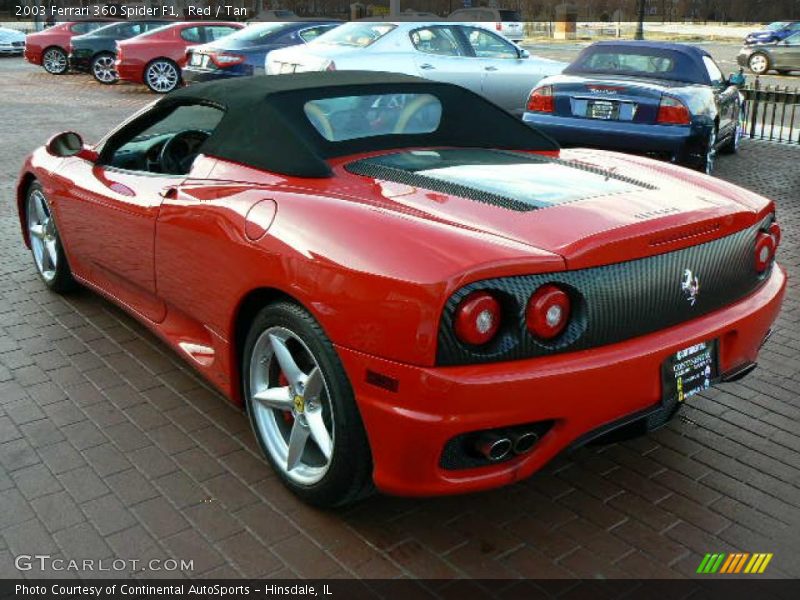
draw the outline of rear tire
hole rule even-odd
[[[732,135],[719,149],[719,153],[730,154],[734,154],[738,152],[741,140],[744,134],[744,124],[742,119],[743,115],[741,108],[740,108],[737,115],[735,129]]]
[[[28,189],[25,208],[25,217],[32,255],[38,274],[47,287],[54,292],[63,293],[74,290],[77,286],[66,257],[56,225],[55,219],[41,185],[37,182],[33,182]]]
[[[712,128],[707,140],[702,148],[702,154],[696,158],[695,164],[693,165],[695,169],[708,175],[712,175],[715,167],[717,151],[716,145],[717,139],[717,132],[716,128]]]
[[[114,67],[114,62],[115,58],[113,53],[108,52],[102,52],[92,58],[90,66],[90,70],[95,80],[104,85],[109,85],[117,83],[118,79],[118,75]]]
[[[53,46],[45,49],[42,55],[42,66],[48,74],[57,75],[61,75],[67,72],[68,68],[68,59],[67,54],[61,47]]]
[[[279,302],[265,307],[255,317],[245,341],[242,370],[243,393],[251,425],[261,450],[285,485],[302,500],[315,506],[330,507],[350,504],[372,492],[372,460],[367,438],[348,377],[330,341],[314,318],[302,308],[290,302]]]
[[[770,68],[770,61],[768,56],[762,52],[753,53],[748,60],[748,65],[752,73],[759,75],[767,73]]]
[[[160,58],[153,61],[147,65],[144,71],[143,77],[145,85],[154,93],[165,94],[177,88],[181,82],[181,72],[179,67],[171,60],[164,58]]]

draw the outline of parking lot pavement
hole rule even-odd
[[[793,278],[775,333],[761,354],[760,368],[740,383],[728,384],[692,400],[680,417],[655,434],[622,444],[587,448],[563,457],[526,482],[490,493],[424,500],[375,497],[347,510],[324,512],[304,506],[287,493],[258,454],[245,418],[202,384],[177,357],[123,312],[86,290],[63,298],[45,291],[22,244],[15,210],[14,183],[25,153],[59,130],[75,129],[94,139],[153,97],[133,87],[103,88],[83,76],[52,77],[15,59],[0,60],[3,111],[0,126],[0,336],[0,577],[18,577],[14,556],[44,554],[67,559],[136,559],[121,573],[145,578],[176,573],[139,569],[153,559],[193,560],[191,576],[498,578],[691,577],[707,552],[774,552],[767,575],[800,577],[800,297],[796,283],[800,274],[800,148],[753,142],[744,144],[740,156],[720,158],[718,175],[776,199],[785,236],[779,256]],[[76,575],[33,566],[26,577]]]

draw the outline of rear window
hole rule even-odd
[[[607,51],[596,51],[585,56],[577,66],[583,70],[609,72],[615,72],[634,73],[650,75],[674,72],[675,62],[674,58],[664,53],[650,53],[645,51],[633,52],[625,52],[614,50]]]
[[[508,10],[499,10],[500,19],[504,22],[518,22],[522,21],[520,14],[516,11]]]
[[[331,45],[358,47],[368,47],[393,30],[396,26],[390,23],[346,23],[336,28],[314,41]]]
[[[258,42],[270,36],[276,32],[287,27],[285,23],[272,23],[268,24],[252,24],[232,34],[228,37],[228,41]]]
[[[441,120],[442,106],[438,98],[430,94],[397,94],[364,95],[328,98],[309,101],[304,106],[304,113],[317,132],[327,140],[333,142],[395,134],[421,134],[430,133],[438,129]]]

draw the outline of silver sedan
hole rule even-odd
[[[25,34],[17,30],[0,27],[0,55],[11,55],[22,54],[24,50]]]
[[[357,21],[341,25],[308,44],[272,51],[266,56],[265,67],[267,74],[277,74],[329,70],[367,70],[397,72],[460,85],[482,95],[514,114],[522,115],[530,90],[544,77],[560,73],[567,64],[534,56],[512,42],[478,24]]]

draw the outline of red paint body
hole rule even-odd
[[[118,54],[115,66],[121,80],[142,84],[144,71],[148,64],[156,59],[163,58],[169,59],[182,68],[186,63],[186,50],[191,46],[202,44],[203,40],[190,41],[181,36],[185,31],[200,26],[227,26],[239,29],[243,27],[243,23],[209,21],[193,22],[189,21],[177,23],[159,30],[117,42]]]
[[[68,54],[70,41],[72,37],[87,32],[82,30],[78,30],[81,26],[81,22],[62,22],[50,28],[37,32],[29,34],[26,37],[24,56],[27,61],[35,65],[41,65],[44,51],[48,48],[56,46]]]
[[[757,292],[723,309],[658,332],[590,350],[509,362],[453,367],[435,367],[438,326],[446,300],[461,286],[480,279],[598,266],[671,251],[719,238],[757,223],[775,209],[772,202],[736,186],[663,163],[613,153],[584,150],[564,151],[560,154],[658,184],[659,189],[588,198],[539,211],[520,213],[454,196],[350,174],[342,165],[357,157],[331,160],[332,178],[302,179],[273,174],[200,155],[188,176],[140,176],[98,166],[81,158],[56,159],[40,148],[26,161],[19,189],[20,207],[31,176],[40,180],[53,208],[69,261],[76,278],[130,310],[236,404],[241,404],[237,320],[252,294],[290,296],[312,313],[334,344],[349,377],[369,438],[374,460],[374,481],[381,490],[401,494],[438,494],[486,489],[525,478],[586,432],[660,402],[660,366],[667,356],[695,342],[719,338],[720,371],[724,373],[752,360],[779,311],[786,284],[785,272],[778,265]],[[497,465],[446,472],[437,464],[445,441],[460,433],[549,419],[556,422],[532,452]],[[366,382],[367,369],[398,381],[396,393]],[[169,185],[178,191],[164,199],[158,192]]]

